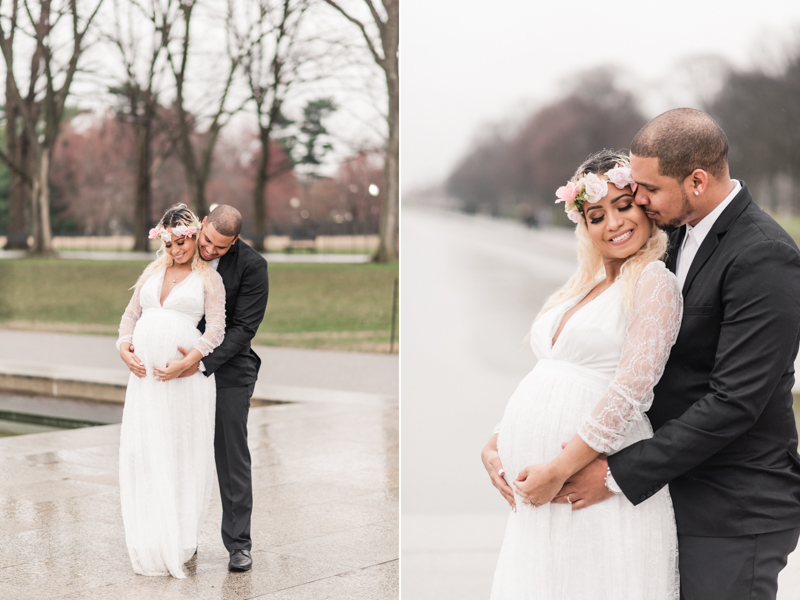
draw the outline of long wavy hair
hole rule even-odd
[[[172,228],[182,225],[187,226],[193,223],[200,223],[197,217],[183,202],[168,208],[158,224],[165,228]],[[156,254],[156,259],[147,266],[137,281],[134,287],[138,287],[142,285],[154,274],[172,265],[174,261],[171,255],[166,252],[165,243],[162,239],[161,245]],[[191,264],[192,271],[197,272],[204,284],[206,290],[210,290],[212,269],[209,263],[200,257],[199,250],[199,231],[195,239],[195,250]]]
[[[576,226],[578,269],[566,283],[547,299],[536,320],[553,307],[575,297],[586,294],[606,277],[605,269],[602,255],[594,243],[588,231],[585,214],[581,211],[583,218]],[[621,268],[618,281],[622,293],[624,314],[629,317],[633,309],[636,283],[645,267],[650,263],[665,258],[668,246],[668,236],[652,222],[650,236],[645,244],[625,261]],[[606,149],[590,156],[579,166],[571,180],[575,182],[586,174],[593,173],[601,176],[610,169],[630,166],[629,158],[624,152]]]

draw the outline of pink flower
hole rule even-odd
[[[567,215],[571,221],[577,224],[581,222],[582,221],[582,217],[580,212],[576,209],[573,209],[569,211],[568,210]]]
[[[597,202],[608,194],[608,187],[607,183],[604,179],[600,179],[596,174],[590,173],[582,180],[584,184],[587,201],[593,203]],[[580,185],[581,181],[578,182]]]
[[[606,175],[609,181],[615,185],[618,189],[622,189],[629,185],[636,185],[630,173],[630,168],[626,167],[620,167],[609,170]]]
[[[191,225],[188,226],[184,225],[180,225],[173,228],[172,233],[174,235],[177,237],[186,237],[190,238],[197,233],[198,227]]]
[[[160,225],[153,228],[149,231],[148,237],[150,240],[157,238],[161,229]]]
[[[161,230],[160,235],[161,239],[166,243],[171,241],[172,234],[165,230]]]
[[[572,202],[578,194],[580,186],[573,182],[569,182],[564,186],[560,187],[556,192],[557,199],[555,203],[564,202]]]

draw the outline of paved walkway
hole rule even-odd
[[[535,231],[513,223],[405,207],[403,212],[401,286],[403,352],[402,385],[403,420],[402,503],[402,585],[404,598],[416,600],[484,600],[488,597],[509,508],[489,482],[479,456],[514,389],[536,361],[524,339],[543,300],[574,271],[574,236],[568,231]],[[781,575],[779,600],[800,599],[800,550],[796,551]]]
[[[133,575],[125,546],[117,480],[119,424],[0,439],[0,599],[163,600],[263,598],[273,600],[349,599],[378,600],[398,598],[398,357],[258,347],[263,363],[258,393],[266,399],[294,402],[251,408],[249,423],[249,443],[253,460],[254,508],[252,529],[254,568],[250,573],[228,573],[227,556],[219,535],[221,509],[216,489],[201,535],[198,556],[187,564],[188,579],[150,578]],[[0,376],[48,375],[92,385],[118,385],[127,378],[111,337],[0,331]]]

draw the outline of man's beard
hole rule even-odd
[[[656,222],[657,226],[668,234],[685,224],[688,220],[692,212],[692,206],[688,196],[683,188],[681,186],[681,211],[679,216],[663,224]]]

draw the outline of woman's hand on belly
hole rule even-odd
[[[535,507],[548,503],[554,499],[565,483],[567,476],[557,470],[552,462],[528,466],[520,471],[514,485],[518,494],[524,498],[523,502],[528,503]]]
[[[504,499],[508,502],[512,509],[516,510],[516,505],[513,491],[503,476],[505,472],[502,465],[497,448],[497,442],[498,434],[495,433],[483,449],[481,456],[482,461],[493,484],[500,492]]]
[[[124,342],[120,345],[120,356],[133,374],[141,379],[146,376],[146,370],[142,362],[134,353],[134,348],[130,343]]]

